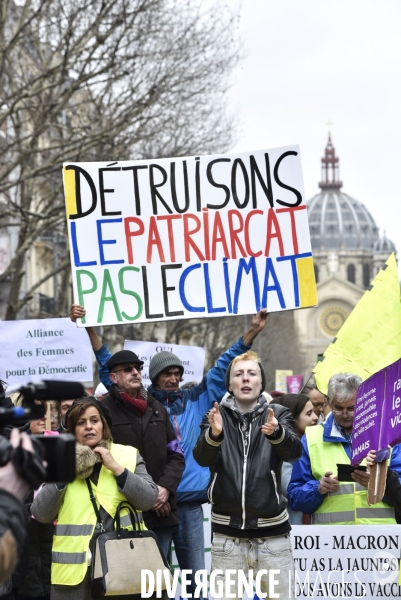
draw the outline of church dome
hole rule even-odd
[[[383,235],[383,236],[375,242],[374,246],[373,247],[373,252],[376,253],[382,253],[391,254],[392,252],[396,252],[396,248],[394,243],[390,240],[387,237],[385,231]]]
[[[372,251],[375,243],[379,242],[378,228],[372,216],[362,203],[341,191],[342,183],[339,179],[339,159],[335,156],[335,152],[330,135],[325,151],[325,155],[322,159],[322,180],[319,184],[321,192],[310,199],[307,204],[312,247],[312,251],[323,250],[367,250]]]

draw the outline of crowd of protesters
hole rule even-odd
[[[17,432],[10,428],[2,432],[17,444],[17,434],[26,442],[26,434],[62,435],[67,432],[76,436],[77,478],[70,484],[43,484],[39,490],[1,490],[0,503],[15,511],[5,524],[0,519],[0,570],[3,586],[0,593],[6,600],[50,599],[55,600],[91,600],[90,561],[100,524],[107,531],[112,530],[116,508],[121,499],[130,502],[140,514],[141,526],[154,532],[168,561],[173,544],[180,568],[191,571],[189,590],[195,593],[195,572],[205,568],[202,503],[211,502],[212,570],[248,570],[252,554],[253,569],[281,569],[279,590],[287,596],[294,568],[290,540],[291,524],[396,524],[396,512],[401,509],[401,455],[399,445],[392,450],[385,500],[369,506],[366,494],[375,453],[368,455],[368,470],[352,472],[353,484],[343,484],[337,477],[336,463],[350,463],[354,407],[361,378],[349,373],[337,373],[330,379],[327,396],[310,384],[299,394],[266,393],[266,373],[258,355],[250,347],[266,325],[267,313],[262,309],[253,318],[249,330],[223,354],[200,382],[183,382],[183,363],[174,353],[162,351],[153,356],[149,368],[150,386],[146,389],[142,383],[143,361],[133,352],[125,349],[112,355],[92,327],[87,330],[99,368],[100,381],[94,395],[50,403],[49,416],[30,420]],[[14,497],[24,501],[29,518],[25,543],[15,528],[21,528],[21,510]],[[86,314],[82,307],[73,304],[69,317],[74,321]],[[9,407],[21,400],[7,397],[2,388],[1,406]],[[269,595],[269,578],[261,578],[261,589]],[[89,489],[95,496],[99,511],[94,511]],[[0,485],[6,480],[4,467],[0,467]]]

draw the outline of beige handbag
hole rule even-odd
[[[97,600],[106,596],[115,595],[141,594],[141,572],[142,568],[152,571],[155,577],[158,570],[167,570],[170,578],[170,587],[172,583],[172,576],[170,567],[160,548],[156,535],[150,531],[141,529],[137,511],[126,500],[118,505],[114,521],[115,530],[101,533],[96,540],[92,560],[91,586],[93,600]],[[134,531],[121,529],[121,523],[120,512],[123,508],[128,510]],[[99,511],[93,497],[93,502],[99,525],[104,530]],[[162,580],[162,589],[166,589],[165,578],[163,575]]]

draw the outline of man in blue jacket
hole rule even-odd
[[[155,355],[150,362],[149,375],[152,383],[148,389],[151,395],[161,403],[167,410],[178,440],[184,452],[185,468],[178,490],[178,504],[179,526],[165,533],[173,541],[180,569],[192,570],[191,584],[188,588],[193,595],[195,590],[194,575],[197,570],[205,569],[204,552],[203,517],[202,504],[208,501],[206,492],[209,480],[209,469],[198,465],[193,456],[192,450],[196,443],[203,415],[213,407],[215,401],[220,401],[226,392],[225,383],[225,375],[228,366],[234,358],[250,349],[252,344],[265,325],[267,317],[267,309],[263,309],[253,316],[249,330],[227,350],[217,361],[216,366],[210,369],[199,384],[189,389],[178,389],[184,369],[181,360],[171,352],[162,352]],[[102,344],[93,328],[89,327],[87,329],[98,364],[100,380],[107,388],[111,385],[107,363],[111,356],[106,346]],[[73,321],[84,316],[85,310],[78,305],[72,305],[69,316]]]
[[[351,464],[352,433],[355,402],[358,388],[362,381],[359,376],[349,373],[339,373],[332,376],[328,385],[328,394],[330,405],[332,411],[324,422],[314,427],[308,427],[302,439],[303,452],[301,458],[294,465],[287,493],[291,509],[311,515],[311,524],[335,524],[340,525],[365,524],[395,524],[394,511],[384,501],[371,506],[367,505],[367,489],[369,481],[369,472],[356,470],[350,475],[355,483],[345,483],[338,480],[337,473],[337,464]],[[390,467],[401,475],[401,445],[396,445],[391,453]]]

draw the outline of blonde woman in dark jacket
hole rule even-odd
[[[302,450],[301,443],[295,432],[295,423],[289,409],[273,404],[269,405],[262,393],[265,387],[265,371],[256,353],[249,351],[234,359],[227,369],[226,386],[231,395],[213,408],[202,420],[201,432],[194,450],[194,456],[200,465],[210,467],[211,476],[208,493],[212,508],[212,571],[232,569],[237,573],[232,579],[238,584],[238,572],[242,571],[248,577],[249,564],[253,565],[254,572],[279,569],[279,583],[275,590],[281,598],[287,597],[294,583],[294,565],[289,534],[291,527],[288,519],[287,502],[281,491],[280,475],[283,461],[294,461],[300,457]],[[268,575],[261,575],[260,588],[270,599]],[[216,580],[225,585],[224,575],[217,575]],[[225,590],[222,598],[228,597]]]

